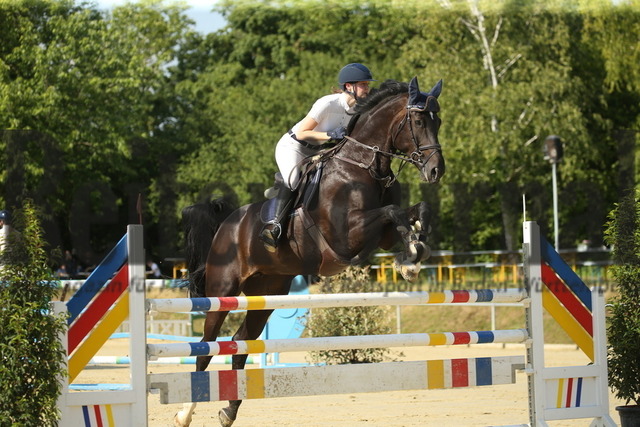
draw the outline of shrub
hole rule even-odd
[[[58,419],[57,400],[60,393],[59,377],[67,374],[63,367],[64,349],[57,336],[64,330],[65,319],[61,316],[51,316],[49,303],[58,289],[48,264],[39,222],[34,208],[28,200],[16,217],[16,223],[21,233],[14,232],[9,236],[8,247],[2,254],[0,273],[0,351],[0,425],[39,426],[56,425]]]
[[[616,263],[611,270],[617,286],[618,294],[611,302],[611,312],[607,329],[608,343],[608,356],[609,382],[617,398],[625,400],[627,404],[631,401],[640,406],[640,309],[640,240],[640,199],[631,195],[624,199],[610,214],[610,220],[606,232],[607,242],[615,247],[613,252]]]
[[[353,307],[313,309],[307,317],[307,330],[313,337],[368,335],[390,334],[391,330],[390,320],[392,317],[390,308],[379,306]],[[321,279],[319,292],[325,294],[367,292],[371,292],[372,284],[369,278],[368,268],[349,267],[342,273],[332,277]],[[368,349],[338,350],[330,350],[310,352],[312,362],[324,362],[328,364],[371,363],[392,359],[392,353],[389,349],[381,348],[372,348]]]

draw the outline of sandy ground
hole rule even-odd
[[[249,400],[243,403],[235,426],[328,426],[483,426],[528,423],[526,374],[518,373],[516,384],[466,389],[410,391]],[[516,344],[504,345],[451,346],[412,348],[401,349],[404,355],[400,360],[419,360],[516,355],[524,354],[524,346]],[[76,383],[128,383],[129,368],[123,365],[100,365],[87,367],[78,378]],[[148,398],[149,412],[149,427],[171,426],[173,416],[182,406],[178,404],[163,405],[159,403],[159,396],[152,394]],[[586,359],[582,353],[573,346],[550,346],[546,351],[547,366],[558,366],[584,363]],[[199,403],[191,426],[218,426],[217,413],[227,402]],[[99,355],[128,355],[128,340],[109,340]],[[177,372],[194,370],[194,365],[149,365],[149,372]],[[280,362],[306,362],[306,353],[281,354]],[[552,422],[552,426],[589,426],[590,420]],[[610,414],[618,424],[619,418],[614,408],[623,403],[610,395]],[[229,365],[218,365],[210,369],[230,369]]]

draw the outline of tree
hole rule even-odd
[[[0,395],[0,416],[3,425],[55,425],[58,418],[57,399],[60,393],[60,382],[55,379],[67,374],[64,365],[65,350],[59,338],[66,325],[66,317],[52,315],[50,303],[57,291],[58,287],[47,264],[47,254],[36,210],[31,201],[26,201],[16,223],[19,232],[10,236],[6,249],[0,254],[2,266],[0,270],[0,297],[4,304],[0,312],[0,385],[3,391]]]
[[[591,112],[602,104],[596,78],[589,69],[577,69],[574,62],[587,48],[580,44],[581,18],[569,10],[551,8],[545,1],[528,4],[508,3],[503,7],[491,7],[487,2],[448,3],[449,8],[431,17],[417,16],[417,20],[429,19],[429,24],[423,26],[425,33],[405,49],[403,69],[419,69],[428,65],[427,76],[444,76],[442,139],[448,166],[445,182],[459,184],[469,189],[468,194],[481,194],[486,198],[474,201],[468,210],[456,207],[448,195],[443,208],[447,215],[462,215],[453,223],[469,222],[475,209],[489,213],[491,217],[479,215],[480,222],[471,227],[479,231],[468,241],[450,242],[456,250],[468,250],[473,244],[494,247],[517,248],[522,201],[521,194],[528,189],[537,190],[527,195],[530,201],[540,196],[540,190],[550,188],[548,166],[543,163],[540,146],[545,136],[553,133],[562,135],[567,145],[562,173],[563,183],[594,180],[596,184],[612,182],[606,166],[612,146],[593,144],[593,137],[602,142],[606,121]],[[491,228],[503,236],[499,241],[485,233],[493,217],[503,224],[501,229]],[[474,191],[478,185],[491,187],[490,193]],[[542,203],[534,200],[534,206],[551,207],[543,198]],[[574,212],[565,206],[567,218]],[[585,109],[584,98],[592,101]],[[428,58],[438,58],[427,64]]]
[[[53,243],[86,247],[89,253],[79,253],[85,263],[91,264],[120,232],[111,227],[120,220],[125,223],[133,220],[126,206],[134,187],[147,187],[151,176],[157,176],[161,167],[157,160],[161,153],[174,150],[173,141],[161,137],[163,129],[173,120],[168,105],[172,104],[173,92],[165,75],[167,64],[173,60],[177,46],[190,30],[190,24],[179,6],[163,6],[160,1],[116,7],[112,13],[101,12],[92,7],[77,6],[71,1],[43,1],[2,3],[0,11],[3,44],[0,60],[0,127],[4,129],[2,161],[10,166],[7,175],[13,190],[5,201],[8,206],[18,204],[25,196],[31,196],[47,213],[45,229],[57,229],[62,239]],[[101,242],[96,238],[90,245],[88,240],[92,225],[100,231]]]
[[[192,100],[191,107],[184,112],[190,128],[184,130],[200,141],[197,149],[177,169],[177,184],[181,189],[180,207],[219,190],[221,180],[238,195],[243,203],[261,200],[262,190],[271,185],[276,168],[274,157],[275,144],[286,131],[305,115],[315,99],[330,92],[340,68],[350,62],[366,62],[382,80],[392,72],[393,57],[398,54],[397,48],[412,32],[404,27],[387,26],[387,20],[403,13],[392,7],[390,2],[376,2],[362,6],[356,2],[333,2],[330,8],[319,2],[234,2],[220,2],[219,9],[229,23],[227,28],[191,45],[176,73],[193,77],[179,85],[184,97]],[[198,63],[195,75],[187,73],[182,65]]]
[[[444,78],[441,137],[448,172],[438,187],[425,187],[409,167],[400,178],[409,190],[405,203],[426,197],[435,205],[437,248],[517,248],[522,193],[526,194],[529,214],[549,229],[551,215],[549,166],[542,160],[541,143],[548,134],[559,134],[565,142],[565,157],[560,167],[561,198],[570,196],[572,203],[560,203],[561,244],[564,248],[586,237],[599,244],[603,219],[622,185],[611,165],[617,164],[628,182],[634,180],[633,147],[640,109],[635,46],[639,8],[637,0],[621,2],[509,1],[496,4],[478,0],[423,2],[368,1],[222,1],[216,6],[229,22],[223,29],[205,36],[194,32],[181,7],[155,1],[127,4],[104,13],[91,4],[60,0],[0,3],[0,75],[0,126],[5,130],[0,139],[0,161],[9,166],[2,172],[5,206],[10,208],[28,195],[44,208],[43,227],[53,245],[80,247],[94,260],[117,239],[126,223],[137,222],[136,202],[139,192],[145,196],[143,208],[151,249],[156,256],[175,256],[180,209],[212,193],[235,193],[241,203],[260,200],[276,169],[273,153],[278,138],[307,112],[313,100],[331,91],[337,71],[347,62],[366,62],[378,80],[390,78],[407,81],[417,75],[424,87]]]

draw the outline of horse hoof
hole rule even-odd
[[[179,411],[174,417],[174,427],[187,427],[191,424],[192,419],[191,415],[187,414],[187,416],[185,416],[184,411]]]
[[[407,259],[409,262],[413,262],[417,260],[418,259],[420,250],[419,245],[411,243],[410,242],[408,249]]]
[[[401,262],[395,259],[394,264],[394,269],[400,272],[403,278],[408,281],[411,282],[415,281],[419,274],[421,268],[420,263],[412,263],[407,261]]]
[[[234,423],[235,419],[231,419],[227,414],[224,408],[219,411],[219,417],[220,423],[222,427],[230,427]]]

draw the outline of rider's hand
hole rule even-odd
[[[346,135],[346,128],[344,127],[340,127],[327,132],[327,135],[333,140],[337,140],[339,141],[343,139]]]

